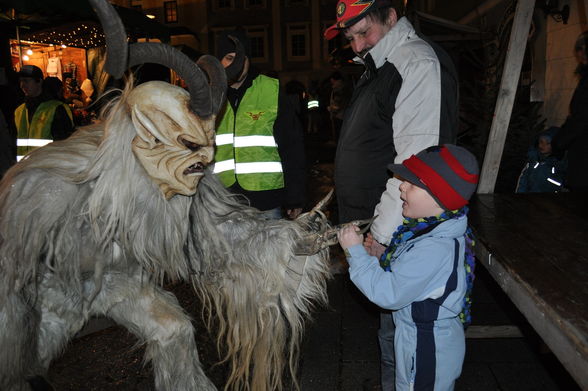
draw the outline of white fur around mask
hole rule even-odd
[[[0,390],[28,390],[27,378],[45,374],[50,363],[91,316],[107,316],[128,329],[147,344],[146,359],[153,361],[157,390],[214,390],[214,386],[201,370],[190,318],[179,306],[175,297],[161,288],[165,279],[191,281],[205,306],[205,313],[218,319],[220,345],[224,347],[227,359],[232,365],[226,389],[263,391],[282,389],[282,373],[287,367],[295,379],[297,355],[304,320],[314,302],[326,301],[325,280],[328,276],[325,250],[307,257],[295,256],[293,249],[305,230],[296,222],[263,220],[257,210],[246,206],[226,190],[207,168],[199,180],[194,195],[174,194],[167,199],[160,183],[152,179],[133,152],[133,140],[138,136],[128,105],[130,86],[109,109],[103,123],[80,129],[70,138],[36,150],[7,172],[0,185]]]

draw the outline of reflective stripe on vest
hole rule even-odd
[[[22,139],[18,138],[17,141],[17,145],[19,153],[16,157],[17,162],[24,158],[25,154],[19,154],[23,150],[29,151],[46,145],[54,141],[50,139]]]
[[[216,140],[217,149],[215,157],[215,166],[214,171],[227,188],[237,182],[243,189],[251,191],[259,191],[283,188],[284,184],[282,165],[273,133],[273,125],[277,116],[278,104],[279,82],[275,79],[260,75],[253,82],[251,87],[247,89],[235,113],[229,103],[217,129]]]
[[[18,131],[17,148],[17,161],[21,160],[24,155],[37,148],[52,142],[51,128],[56,110],[60,105],[64,107],[66,112],[73,124],[73,116],[69,107],[65,103],[55,100],[49,100],[40,104],[37,108],[30,122],[28,116],[28,111],[24,103],[19,106],[15,111],[15,123]]]

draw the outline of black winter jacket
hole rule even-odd
[[[568,168],[566,180],[566,185],[571,191],[578,190],[588,191],[588,153],[586,153],[588,146],[588,66],[584,66],[580,71],[581,77],[572,97],[570,104],[570,113],[560,130],[552,141],[552,146],[555,152],[559,154],[567,150]]]

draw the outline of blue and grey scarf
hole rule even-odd
[[[433,230],[436,226],[445,221],[451,219],[461,217],[468,214],[468,209],[465,205],[463,208],[444,212],[437,216],[416,219],[408,218],[404,220],[394,233],[391,241],[389,245],[381,256],[379,261],[382,268],[386,271],[391,271],[391,265],[394,261],[393,256],[399,245]],[[462,307],[462,311],[459,315],[465,329],[471,322],[471,294],[475,277],[475,259],[473,249],[475,242],[471,229],[468,227],[464,236],[466,245],[465,256],[466,281],[467,285],[466,292]]]

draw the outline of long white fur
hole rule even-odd
[[[207,171],[194,197],[177,195],[166,201],[132,153],[131,142],[136,134],[126,101],[131,90],[129,86],[107,111],[102,124],[80,129],[70,138],[39,149],[8,171],[0,186],[0,390],[27,390],[26,377],[46,372],[51,361],[91,315],[107,315],[125,326],[148,345],[146,358],[153,361],[157,390],[211,390],[215,388],[201,370],[190,321],[173,296],[158,287],[166,279],[192,281],[196,292],[201,295],[207,316],[217,317],[220,326],[218,345],[233,368],[224,389],[265,391],[282,389],[282,372],[286,366],[295,380],[298,349],[304,320],[314,302],[326,300],[325,280],[328,276],[325,251],[311,257],[294,257],[293,248],[304,229],[294,222],[262,220],[257,211],[227,192],[211,172]],[[305,262],[300,280],[293,282],[288,273],[289,265]]]

